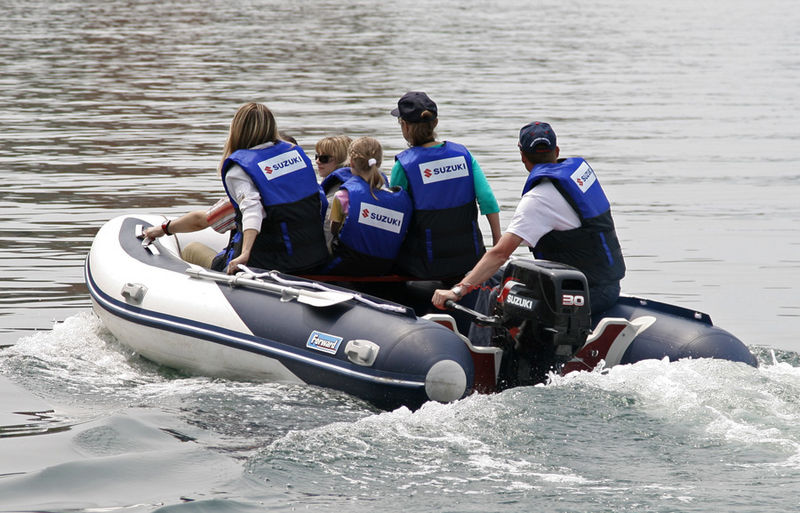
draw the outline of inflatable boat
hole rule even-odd
[[[214,272],[181,260],[181,248],[193,240],[221,249],[227,238],[211,230],[161,237],[155,241],[141,240],[142,229],[163,222],[161,215],[124,215],[108,221],[97,233],[85,263],[85,278],[95,312],[117,340],[150,361],[188,373],[236,379],[301,383],[344,391],[383,409],[416,408],[427,401],[453,402],[474,392],[488,392],[545,381],[548,372],[572,372],[654,358],[720,358],[755,366],[757,361],[741,341],[713,324],[706,314],[637,298],[624,298],[600,319],[592,320],[588,307],[586,280],[578,270],[554,262],[514,259],[506,266],[502,284],[491,295],[491,314],[480,313],[466,306],[453,304],[454,310],[442,312],[430,306],[430,292],[441,283],[409,281],[401,277],[381,277],[361,282],[291,276],[274,271],[245,268],[235,276]],[[470,322],[489,328],[491,336],[479,346],[466,336]]]

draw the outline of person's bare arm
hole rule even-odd
[[[183,215],[176,219],[169,221],[168,230],[170,234],[177,233],[185,233],[197,231],[207,228],[209,225],[206,216],[206,211],[202,210],[196,210]],[[144,230],[144,235],[150,239],[154,239],[166,235],[161,226],[153,226]]]
[[[508,233],[503,234],[498,243],[487,251],[471,271],[469,271],[460,284],[463,288],[461,296],[467,293],[471,289],[489,279],[508,259],[511,255],[522,242],[522,238],[512,233]],[[438,289],[433,293],[432,302],[437,308],[443,309],[446,301],[451,300],[457,301],[461,298],[450,289]]]
[[[502,237],[502,232],[500,226],[500,220],[499,213],[494,213],[490,214],[487,214],[486,217],[490,225],[492,236],[493,245],[497,245]]]

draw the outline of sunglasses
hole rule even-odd
[[[315,160],[317,160],[321,163],[325,164],[329,162],[332,158],[333,157],[329,155],[325,155],[315,154]]]

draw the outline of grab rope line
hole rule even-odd
[[[334,293],[342,294],[343,292],[339,290],[332,289],[320,283],[312,281],[310,282],[305,281],[289,280],[280,277],[278,271],[273,270],[261,273],[256,273],[243,264],[237,266],[244,271],[247,277],[251,278],[260,279],[267,277],[276,282],[282,285],[297,287],[303,287],[316,289],[320,291]],[[359,293],[352,292],[352,298],[375,309],[405,314],[407,311],[407,307],[386,304],[373,301],[364,297]]]

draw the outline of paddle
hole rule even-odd
[[[237,286],[277,293],[281,296],[280,300],[284,302],[295,300],[301,303],[316,307],[325,307],[335,305],[353,299],[356,294],[338,291],[312,291],[270,283],[264,281],[251,278],[246,275],[230,275],[198,268],[188,268],[185,273],[194,278],[205,279],[227,284],[233,287]]]

